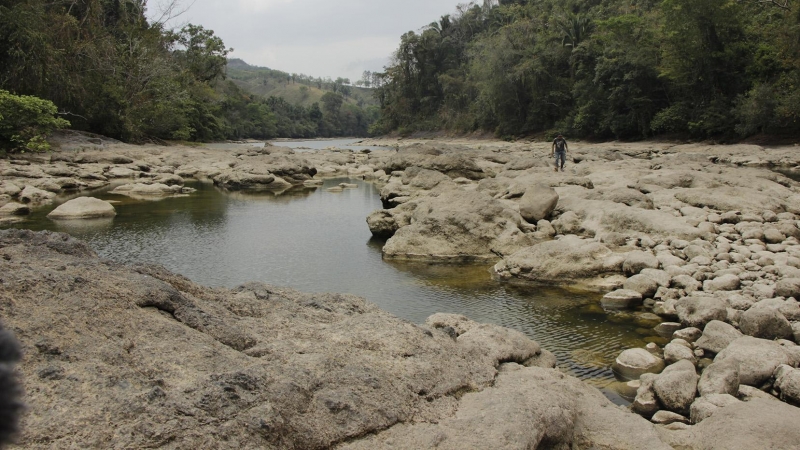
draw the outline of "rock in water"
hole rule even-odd
[[[75,219],[88,219],[95,218],[114,217],[116,214],[114,207],[108,202],[92,197],[79,197],[64,203],[47,215],[47,217],[54,220]]]
[[[623,351],[616,359],[612,367],[613,372],[624,379],[632,380],[637,379],[644,373],[659,373],[663,370],[665,365],[663,360],[653,355],[643,348],[634,348]]]

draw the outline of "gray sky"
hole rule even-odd
[[[400,36],[407,31],[417,31],[446,14],[453,14],[461,0],[197,0],[181,0],[181,4],[187,11],[169,23],[173,26],[190,23],[210,29],[235,51],[229,57],[240,58],[252,65],[264,66],[291,73],[300,73],[317,77],[344,77],[356,82],[364,70],[381,71],[399,44]],[[149,0],[148,15],[152,18],[157,15],[159,6],[168,0]]]

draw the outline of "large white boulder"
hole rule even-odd
[[[116,213],[114,206],[107,202],[93,197],[80,197],[68,201],[59,206],[47,215],[47,217],[54,220],[75,219],[88,219],[95,218],[114,217]]]

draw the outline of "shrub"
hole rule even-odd
[[[50,147],[45,138],[54,130],[69,127],[70,123],[66,120],[55,116],[57,112],[56,106],[50,101],[32,96],[18,96],[4,90],[0,90],[0,151],[13,152],[35,151],[33,152],[47,151]]]

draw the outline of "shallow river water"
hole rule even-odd
[[[44,216],[56,205],[33,211],[30,220],[16,226],[24,229],[64,231],[88,242],[99,255],[121,262],[155,262],[204,285],[231,287],[250,281],[259,281],[309,292],[343,292],[362,296],[397,316],[419,324],[435,312],[459,313],[478,321],[495,323],[522,331],[558,356],[560,368],[594,384],[615,402],[624,403],[609,367],[621,350],[657,340],[652,331],[653,323],[638,323],[630,314],[606,314],[599,306],[600,294],[541,287],[521,288],[494,281],[487,265],[440,265],[383,261],[380,253],[383,242],[373,239],[364,218],[381,205],[377,187],[359,180],[330,179],[323,188],[290,190],[279,195],[272,193],[227,193],[206,182],[189,184],[199,190],[190,196],[152,201],[134,200],[102,190],[88,194],[115,202],[118,215],[113,220],[97,221],[52,222]],[[359,188],[330,193],[325,189],[344,181],[357,183]]]

